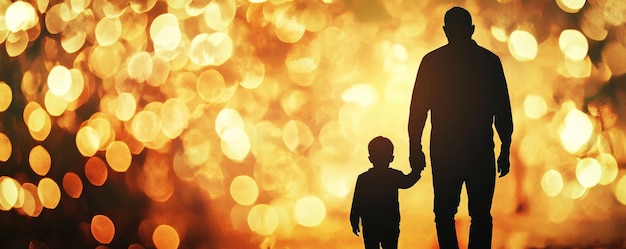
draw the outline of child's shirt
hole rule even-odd
[[[354,193],[350,217],[352,227],[358,227],[360,217],[364,226],[370,226],[381,227],[398,226],[400,221],[400,215],[398,197],[398,188],[405,189],[411,187],[419,180],[420,176],[419,171],[413,170],[407,175],[398,170],[390,168],[379,168],[373,167],[358,176]]]

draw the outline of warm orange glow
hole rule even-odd
[[[539,119],[545,115],[548,111],[548,109],[546,101],[543,97],[536,95],[527,95],[524,101],[524,109],[525,113],[529,118],[534,119]]]
[[[8,85],[4,82],[0,81],[0,112],[3,112],[7,110],[11,103],[13,98],[12,91],[9,85]]]
[[[544,173],[541,181],[541,185],[546,195],[553,197],[556,196],[562,191],[563,187],[563,180],[561,175],[558,171],[554,170],[549,170]]]
[[[187,128],[189,121],[189,111],[186,105],[181,100],[177,99],[168,99],[163,105],[160,112],[161,128],[164,135],[170,139],[174,139],[180,136],[183,131],[183,129]]]
[[[120,39],[122,32],[122,24],[119,18],[102,18],[97,24],[95,29],[95,33],[96,39],[99,45],[103,46],[107,46],[111,45],[115,43]]]
[[[235,110],[229,108],[225,108],[220,111],[217,116],[215,120],[215,128],[218,135],[222,136],[226,129],[231,128],[243,128],[243,120],[240,114]]]
[[[279,224],[279,217],[277,211],[272,206],[264,204],[258,204],[253,207],[250,211],[247,218],[247,222],[250,229],[260,235],[266,236],[270,235],[274,233]]]
[[[132,131],[136,139],[142,142],[146,143],[151,141],[155,139],[160,132],[161,128],[160,120],[158,115],[151,111],[141,111],[135,115],[132,121]]]
[[[508,42],[510,52],[517,60],[522,61],[527,61],[535,59],[538,52],[538,47],[537,42],[534,36],[530,33],[526,31],[516,30],[510,34]]]
[[[298,149],[305,149],[309,147],[313,143],[315,139],[312,133],[307,125],[303,121],[289,120],[285,125],[282,130],[282,135],[283,141],[287,147],[292,151],[296,151]]]
[[[33,248],[71,247],[82,248],[241,248],[362,247],[362,238],[351,236],[346,224],[355,178],[372,164],[367,160],[367,141],[378,134],[390,137],[396,147],[393,168],[410,171],[408,159],[407,115],[417,68],[426,53],[446,43],[442,18],[451,1],[233,0],[32,0],[16,1],[0,0],[0,37],[2,70],[0,89],[0,207],[3,227],[15,230],[3,245],[29,244]],[[498,179],[492,212],[494,219],[493,248],[561,247],[578,248],[592,245],[603,248],[621,248],[622,234],[599,231],[581,233],[583,228],[528,230],[512,225],[516,221],[540,227],[592,224],[608,228],[617,227],[625,214],[618,212],[626,203],[626,134],[623,121],[624,95],[619,82],[626,71],[624,32],[626,7],[621,1],[529,0],[465,1],[475,24],[474,40],[500,57],[508,83],[515,126],[511,151],[512,172],[505,179]],[[436,248],[436,235],[432,220],[432,189],[426,188],[432,181],[428,166],[417,186],[399,193],[402,216],[400,248]],[[456,223],[461,247],[467,247],[470,220],[462,198]],[[84,235],[82,239],[38,231],[50,227],[64,228],[63,235]],[[422,146],[429,155],[430,121],[426,125]],[[421,236],[405,236],[416,230]]]
[[[61,66],[56,66],[51,69],[47,79],[47,84],[49,88],[50,92],[57,96],[63,96],[68,93],[71,88],[72,84],[72,75],[67,67]]]
[[[154,44],[156,51],[172,51],[180,44],[181,40],[181,32],[179,28],[179,24],[176,16],[172,14],[166,13],[167,14],[162,14],[154,18],[150,27],[150,36]]]
[[[219,32],[209,34],[204,33],[196,36],[192,39],[189,48],[188,56],[191,61],[197,65],[202,66],[217,66],[221,65],[231,57],[233,52],[233,42],[227,33]]]
[[[24,31],[29,29],[37,25],[39,20],[34,8],[30,3],[22,1],[18,1],[13,3],[6,8],[5,18],[7,28],[12,32]]]
[[[44,178],[39,181],[37,188],[38,192],[38,196],[44,208],[52,209],[56,208],[60,201],[61,195],[60,189],[58,185],[55,181],[50,178]]]
[[[559,130],[560,139],[565,149],[570,153],[574,153],[580,150],[589,140],[592,134],[593,130],[593,125],[587,114],[575,109],[568,112],[562,125]]]
[[[615,186],[615,196],[616,198],[621,204],[626,205],[626,175],[622,175]]]
[[[92,185],[97,186],[102,186],[106,181],[108,176],[108,172],[107,167],[104,161],[98,157],[92,157],[85,163],[85,175],[87,179]]]
[[[107,147],[106,152],[106,160],[112,169],[117,172],[125,172],[130,166],[132,160],[132,156],[129,147],[124,142],[120,141],[114,141]]]
[[[104,150],[110,142],[114,140],[115,134],[108,119],[103,115],[98,115],[102,113],[99,113],[92,115],[88,122],[88,126],[94,129],[97,134],[97,140],[99,141],[99,145],[98,150]]]
[[[585,187],[588,188],[592,187],[598,184],[601,178],[602,174],[602,169],[599,163],[596,159],[592,158],[585,158],[578,162],[576,169],[576,176],[580,184]]]
[[[296,220],[300,225],[308,227],[313,227],[318,225],[323,222],[326,217],[326,208],[324,203],[319,197],[315,196],[306,196],[299,199],[296,203],[294,209],[294,215]]]
[[[49,172],[51,165],[51,157],[48,151],[43,147],[43,146],[39,145],[32,148],[29,155],[29,163],[33,171],[37,174],[41,176],[45,176]]]
[[[241,175],[234,178],[230,185],[230,193],[232,197],[235,201],[241,205],[249,205],[253,204],[256,200],[258,196],[258,187],[254,179],[248,176]]]
[[[618,164],[614,156],[610,154],[606,153],[602,153],[596,158],[599,163],[601,167],[602,176],[601,177],[599,181],[599,184],[604,185],[608,185],[612,183],[616,178],[619,170]]]
[[[52,93],[51,91],[47,92],[44,98],[44,104],[47,111],[51,116],[60,116],[66,110],[68,106],[68,102],[62,97],[57,96]]]
[[[124,92],[119,94],[117,100],[117,108],[115,111],[116,117],[121,121],[127,121],[131,119],[134,115],[136,110],[136,102],[135,98],[132,94]]]
[[[204,100],[210,102],[216,102],[225,90],[225,84],[224,79],[218,71],[214,70],[208,70],[201,73],[198,78],[196,88],[199,96]]]
[[[159,225],[154,231],[152,236],[152,240],[154,244],[157,249],[175,249],[179,247],[180,241],[178,233],[174,228],[168,225]]]
[[[244,130],[237,128],[227,128],[222,134],[222,138],[221,147],[224,154],[225,155],[232,160],[241,161],[247,156],[250,150],[251,146],[249,138],[247,134]]]
[[[68,195],[69,196],[73,198],[79,198],[81,195],[83,190],[83,186],[82,181],[79,176],[75,173],[71,172],[68,172],[64,175],[62,184],[63,188]]]
[[[152,156],[147,159],[144,165],[142,173],[142,186],[144,191],[148,197],[155,201],[162,202],[168,201],[174,193],[175,187],[173,176],[170,172],[172,171],[171,166],[168,161],[164,160],[163,156],[156,153],[148,153]]]
[[[96,215],[92,218],[91,225],[91,232],[94,238],[100,243],[105,244],[109,244],[114,239],[115,233],[115,225],[107,216],[103,215]]]
[[[12,151],[12,145],[10,140],[6,135],[6,134],[0,132],[0,162],[5,162],[11,157]]]
[[[84,126],[77,131],[76,138],[76,144],[79,151],[82,155],[86,157],[90,157],[94,155],[98,150],[100,146],[100,137],[97,131],[93,127],[89,126]]]
[[[559,46],[561,50],[567,58],[577,61],[584,59],[587,55],[588,49],[588,43],[586,38],[580,31],[571,29],[567,29],[562,31],[559,37]]]
[[[31,183],[26,183],[21,186],[24,190],[24,201],[21,210],[27,215],[33,217],[37,217],[43,211],[43,206],[38,193],[38,187]]]
[[[20,187],[16,180],[12,178],[5,176],[0,176],[0,210],[7,211],[14,207],[18,200],[18,195],[20,191]]]
[[[342,100],[347,103],[355,103],[366,107],[375,105],[378,101],[378,94],[376,90],[372,85],[366,84],[357,84],[343,92],[342,96]]]

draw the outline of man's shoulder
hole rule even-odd
[[[499,60],[499,56],[490,50],[482,46],[478,45],[477,44],[477,48],[483,56],[488,57]]]

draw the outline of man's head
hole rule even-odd
[[[470,13],[465,9],[461,7],[456,6],[447,11],[444,18],[444,26],[443,28],[450,43],[460,41],[470,40],[474,32],[475,27],[472,23],[472,19]]]
[[[375,167],[388,167],[391,162],[393,161],[394,157],[393,152],[394,154],[394,147],[392,141],[385,137],[379,136],[371,140],[368,145],[369,155],[369,159]]]

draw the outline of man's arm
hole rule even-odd
[[[357,182],[355,188],[350,214],[350,221],[353,233],[357,236],[359,236],[360,230],[359,225],[359,221],[361,216],[360,211],[361,206],[360,201],[360,195],[359,178],[357,178]]]
[[[495,120],[495,128],[502,143],[501,147],[501,151],[497,161],[498,166],[499,177],[503,177],[509,173],[510,167],[510,163],[509,158],[510,154],[511,138],[513,131],[513,126],[511,106],[510,101],[507,84],[500,60],[498,58],[496,69],[496,98],[494,118]]]
[[[425,56],[419,67],[414,86],[412,96],[409,115],[408,128],[410,147],[410,157],[409,157],[411,168],[421,172],[426,165],[425,156],[422,150],[421,140],[423,131],[427,117],[428,112],[430,108],[430,79],[432,71],[426,57]]]

